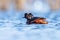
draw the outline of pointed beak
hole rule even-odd
[[[23,18],[25,18],[24,16]]]

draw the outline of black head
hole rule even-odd
[[[33,15],[30,13],[25,13],[24,16],[24,18],[29,19],[29,20],[33,18]]]

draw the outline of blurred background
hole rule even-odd
[[[15,18],[19,18],[22,17],[26,11],[26,13],[29,13],[29,12],[35,15],[35,16],[40,16],[40,17],[50,17],[50,18],[54,18],[55,16],[58,16],[58,15],[60,16],[59,13],[60,12],[60,0],[0,0],[0,11],[1,13],[0,14],[1,14],[1,17],[2,19],[8,19],[7,17],[6,18],[4,18],[5,16],[9,16],[10,18],[9,19],[14,19],[14,16]],[[58,12],[58,13],[55,13]],[[19,17],[16,17],[19,16]],[[54,15],[52,16],[52,15]],[[57,15],[56,15],[57,14]],[[4,16],[3,15],[4,15]],[[3,16],[3,17],[2,16]]]
[[[60,0],[0,0],[0,40],[60,40]],[[26,24],[26,20],[27,19],[23,18],[25,13],[31,13],[35,16],[38,17],[42,17],[46,18],[46,19],[48,22],[48,24],[34,24],[28,25]]]

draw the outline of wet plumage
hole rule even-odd
[[[40,17],[34,17],[31,13],[27,14],[29,13],[25,13],[24,19],[25,17],[27,20],[27,22],[25,23],[30,24],[48,24],[48,21],[47,23],[46,18]]]

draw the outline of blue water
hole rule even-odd
[[[46,18],[48,22],[48,24],[35,24],[27,25],[26,23],[26,19],[23,18],[24,14],[24,12],[13,12],[9,15],[8,16],[7,12],[2,12],[0,18],[0,40],[60,40],[60,34],[59,36],[60,32],[60,19],[58,18],[60,18],[58,14],[60,13],[60,12],[51,12],[50,14],[46,14],[45,16],[42,17],[47,17]],[[36,15],[36,16],[40,15],[40,13]],[[17,15],[15,14],[13,13],[17,13]],[[36,14],[34,13],[33,13],[34,15]],[[3,14],[4,14],[4,15],[3,16]],[[49,15],[50,16],[48,16],[48,15]],[[47,16],[46,16],[46,15],[47,15]]]
[[[23,18],[24,16],[25,11],[19,11],[13,10],[11,7],[11,10],[5,11],[0,11],[0,40],[60,40],[60,10],[54,11],[49,10],[48,12],[48,8],[46,13],[43,13],[44,11],[41,13],[42,12],[38,12],[34,10],[35,11],[31,10],[30,13],[31,11],[34,16],[42,17],[45,17],[48,22],[48,24],[35,24],[27,25],[26,23],[26,19]]]

